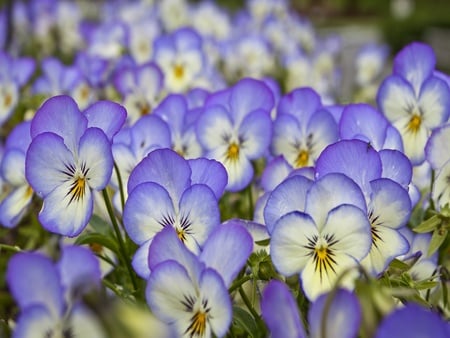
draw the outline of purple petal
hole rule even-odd
[[[211,159],[201,158],[194,159],[188,160],[189,165],[192,171],[191,178],[191,184],[204,184],[211,188],[214,193],[218,201],[221,197],[227,184],[228,179],[226,170],[223,165],[219,162]]]
[[[176,94],[170,94],[162,101],[154,111],[154,114],[161,117],[165,122],[169,124],[174,133],[182,133],[185,127],[185,123],[184,119],[187,112],[187,102],[183,95]]]
[[[92,288],[96,288],[100,286],[101,276],[100,265],[98,260],[94,255],[92,251],[84,247],[72,245],[62,247],[61,257],[57,264],[57,268],[61,279],[61,284],[69,300],[82,296],[84,292],[89,292]]]
[[[406,155],[399,151],[395,150],[389,150],[385,149],[380,151],[379,153],[382,164],[382,177],[391,179],[406,188],[410,183],[412,178],[412,166],[410,161]]]
[[[357,336],[362,318],[361,306],[356,296],[350,291],[343,289],[339,289],[334,293],[322,294],[312,305],[308,313],[308,321],[310,325],[310,332],[312,337],[317,337],[321,336],[323,331],[325,337],[337,336],[343,338],[353,338]],[[328,299],[331,298],[331,303],[326,308]],[[325,327],[324,331],[321,330]]]
[[[282,155],[281,155],[272,159],[266,166],[261,177],[261,185],[265,192],[269,192],[275,189],[277,185],[279,185],[289,174],[293,170],[292,166],[288,163]]]
[[[39,304],[33,304],[26,308],[19,316],[12,336],[13,338],[34,337],[45,337],[48,333],[54,331],[60,319],[60,318],[49,312],[49,311],[46,307]]]
[[[367,104],[350,104],[343,111],[339,126],[340,130],[340,135],[342,139],[351,139],[356,138],[370,143],[377,150],[381,149],[386,138],[386,134],[388,125],[388,121],[377,111],[371,106]]]
[[[172,200],[177,205],[181,195],[190,183],[191,170],[187,161],[171,149],[159,149],[152,152],[136,166],[130,175],[128,183],[128,194],[139,184],[143,182],[154,182],[159,184],[167,190]]]
[[[393,75],[386,78],[380,86],[377,96],[377,102],[380,110],[391,123],[405,117],[409,117],[411,108],[415,106],[417,99],[411,84],[401,77],[396,75]]]
[[[113,137],[117,134],[122,127],[125,122],[127,114],[124,107],[114,102],[110,101],[97,101],[86,109],[84,112],[84,114],[88,120],[88,127],[95,127],[99,128],[104,131],[110,141],[112,141]]]
[[[285,180],[273,190],[268,199],[264,212],[264,218],[269,233],[273,232],[275,224],[281,217],[293,211],[305,211],[306,197],[307,193],[313,182],[310,180],[302,176],[295,176]]]
[[[240,80],[236,85],[233,85],[230,100],[230,107],[231,105],[230,113],[235,124],[239,125],[246,115],[251,112],[260,109],[269,112],[272,110],[274,103],[273,95],[269,88],[262,81],[248,78]]]
[[[171,132],[167,123],[162,120],[159,116],[152,114],[150,115],[146,115],[142,117],[135,123],[131,129],[131,147],[135,155],[140,159],[144,158],[148,153],[156,148],[171,148]]]
[[[45,132],[51,132],[56,134],[63,138],[64,142],[71,151],[75,153],[75,149],[77,149],[78,142],[81,136],[87,127],[88,122],[85,116],[80,111],[75,101],[70,96],[62,95],[60,96],[55,96],[45,101],[41,107],[37,111],[32,121],[31,128],[31,135],[33,139],[38,135]]]
[[[416,93],[418,93],[423,82],[432,75],[436,64],[436,58],[433,49],[428,45],[418,42],[413,42],[402,49],[396,56],[394,60],[393,70],[395,74],[397,74],[408,80],[413,86]]]
[[[156,234],[151,243],[149,248],[147,261],[150,269],[151,270],[155,269],[157,265],[166,261],[173,260],[178,262],[185,267],[191,278],[197,278],[200,272],[201,266],[196,256],[190,251],[186,247],[179,239],[174,228],[167,225],[165,228]]]
[[[419,108],[422,113],[423,111],[422,119],[423,117],[423,123],[430,129],[437,127],[446,122],[450,114],[450,90],[447,84],[442,80],[436,77],[431,77],[424,82],[420,90],[419,99]]]
[[[253,241],[252,237],[246,229],[237,220],[233,222],[229,222],[225,225],[221,225],[214,230],[210,235],[207,240],[200,255],[200,260],[204,262],[206,266],[215,270],[221,275],[227,287],[229,287],[234,279],[245,264],[253,249]]]
[[[306,337],[304,329],[299,315],[298,308],[293,296],[285,284],[277,280],[271,280],[264,289],[261,301],[261,306],[262,316],[269,329],[271,336],[275,338],[290,337],[298,337],[296,338]]]
[[[370,191],[369,182],[381,176],[381,161],[377,152],[367,143],[359,140],[342,140],[327,147],[320,155],[316,162],[316,176],[319,178],[329,173],[343,173],[356,182],[361,188],[365,194]]]
[[[295,89],[281,98],[279,103],[277,109],[278,114],[289,114],[295,116],[298,122],[306,124],[316,111],[322,106],[320,97],[317,92],[310,88],[299,88]]]
[[[250,159],[255,159],[263,155],[267,150],[271,142],[272,132],[272,121],[268,112],[261,110],[256,110],[247,115],[243,120],[238,132],[240,137],[242,138],[242,142],[241,146],[246,155]]]
[[[87,183],[91,189],[100,190],[106,187],[111,178],[113,167],[113,159],[111,146],[104,132],[98,128],[88,128],[80,140],[79,149],[79,156],[78,160],[81,168],[85,167],[87,170],[86,175]]]
[[[185,231],[187,239],[185,244],[191,251],[196,252],[199,246],[202,247],[206,240],[213,229],[220,224],[220,212],[218,204],[213,192],[207,185],[197,184],[186,189],[181,198],[179,205],[179,223],[176,224],[177,228],[181,227],[181,230]]]
[[[311,187],[308,192],[306,200],[305,212],[309,214],[314,220],[319,230],[324,225],[330,211],[331,210],[343,204],[356,206],[363,211],[366,212],[366,203],[365,198],[359,186],[351,179],[345,175],[338,173],[330,173],[318,179]]]
[[[436,313],[429,310],[417,304],[409,303],[404,307],[398,308],[386,316],[381,322],[375,335],[375,338],[408,337],[418,337],[441,338],[445,338],[449,337],[450,331],[448,324]]]
[[[445,163],[449,158],[448,154],[447,147],[450,143],[450,124],[447,124],[435,129],[432,133],[428,140],[425,148],[426,158],[429,163],[434,170],[439,170]]]
[[[26,184],[21,186],[9,192],[9,193],[0,203],[0,224],[5,227],[11,228],[17,225],[22,219],[26,214],[32,201],[33,193],[30,187]]]
[[[136,243],[140,245],[152,238],[163,228],[166,219],[173,219],[175,213],[173,203],[168,193],[163,187],[156,183],[152,182],[147,182],[139,185],[130,193],[125,205],[123,215],[123,222],[126,230],[131,239]]]
[[[11,148],[15,148],[20,150],[25,154],[31,142],[30,127],[31,129],[31,121],[25,121],[16,125],[9,134],[5,144],[5,149]]]
[[[23,310],[30,306],[39,304],[44,306],[50,313],[51,317],[58,318],[63,314],[64,303],[62,290],[58,273],[51,260],[47,257],[37,253],[18,253],[9,260],[6,276],[6,280],[10,291],[19,306]],[[32,287],[29,286],[32,282]]]
[[[37,194],[42,197],[47,195],[64,181],[68,177],[63,173],[67,170],[66,165],[74,165],[73,155],[66,146],[60,136],[52,133],[42,133],[35,138],[29,147],[26,158],[26,162],[25,173],[27,180]]]

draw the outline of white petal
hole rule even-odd
[[[302,288],[309,300],[312,301],[316,299],[320,294],[330,291],[334,286],[340,274],[352,267],[357,267],[357,261],[344,253],[338,253],[333,257],[337,263],[334,268],[334,272],[330,269],[322,270],[322,276],[320,273],[320,269],[316,269],[315,262],[311,259],[303,270],[301,274]],[[340,285],[351,290],[354,284],[354,280],[358,273],[355,268],[354,272],[347,273],[342,280]]]
[[[273,262],[278,271],[284,275],[290,276],[301,271],[312,259],[313,250],[305,248],[311,238],[319,235],[316,227],[312,219],[306,214],[298,212],[292,212],[282,218],[277,222],[271,237],[270,248]]]

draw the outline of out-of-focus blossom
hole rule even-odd
[[[380,87],[377,97],[377,101],[380,109],[391,123],[397,128],[402,136],[405,153],[414,165],[420,165],[425,159],[424,149],[428,138],[432,130],[448,120],[450,112],[450,89],[445,81],[434,75],[436,61],[434,52],[430,46],[422,43],[414,42],[402,49],[396,56],[394,60],[393,74],[385,79]]]
[[[436,313],[417,304],[410,303],[402,307],[395,310],[385,317],[380,324],[375,335],[376,338],[400,337],[423,338],[445,338],[450,336],[450,325],[445,321]]]
[[[279,272],[286,276],[290,276],[299,273],[304,293],[311,300],[315,300],[320,294],[331,290],[341,274],[348,269],[355,268],[370,250],[372,240],[369,221],[366,215],[367,211],[363,195],[360,189],[354,181],[342,174],[328,174],[313,182],[301,176],[294,176],[280,184],[272,193],[265,208],[265,217],[268,229],[271,234],[270,251],[274,265]],[[356,270],[342,277],[341,284],[347,288],[352,288]],[[294,200],[289,197],[299,195]]]
[[[338,130],[336,122],[328,111],[322,107],[321,101],[319,95],[313,90],[309,88],[299,88],[282,97],[279,103],[277,111],[277,116],[274,122],[274,131],[272,144],[271,148],[273,155],[283,155],[290,165],[295,168],[310,166],[314,165],[315,161],[324,148],[338,139]]]
[[[201,73],[205,64],[202,46],[202,38],[196,31],[191,28],[181,28],[169,34],[161,36],[155,41],[153,59],[163,71],[165,87],[171,92],[184,92],[191,88],[194,81]]]
[[[91,310],[82,303],[81,296],[99,287],[101,278],[97,259],[88,249],[77,246],[64,246],[62,250],[62,255],[58,262],[54,263],[50,258],[39,253],[18,253],[10,259],[6,275],[6,280],[9,288],[20,309],[20,314],[13,334],[15,338],[67,336],[107,337],[101,325],[99,320]]]
[[[271,140],[272,124],[270,113],[273,106],[273,96],[270,90],[263,82],[252,79],[242,79],[232,87],[212,94],[207,100],[204,111],[197,122],[197,137],[205,152],[205,156],[220,161],[225,167],[228,174],[228,180],[227,191],[239,191],[246,187],[252,179],[254,172],[251,161],[260,157],[267,151]]]
[[[150,114],[160,101],[161,97],[161,92],[163,88],[163,74],[158,66],[154,63],[150,62],[137,66],[123,68],[115,74],[114,81],[114,85],[123,97],[124,105],[128,113],[128,121],[131,125],[137,121],[141,116]]]
[[[5,197],[0,203],[0,224],[9,228],[16,226],[27,212],[33,196],[33,191],[31,187],[28,183],[25,177],[25,163],[26,153],[31,142],[30,129],[31,122],[22,122],[15,127],[8,136],[0,166],[1,175],[10,190]]]
[[[216,196],[221,194],[226,184],[226,176],[224,168],[218,163],[210,166],[210,160],[196,167],[196,171],[201,170],[202,175],[195,174],[188,161],[170,149],[160,149],[152,152],[135,167],[128,181],[128,198],[125,205],[123,216],[125,228],[131,239],[140,246],[133,258],[133,266],[137,273],[144,278],[149,277],[148,261],[148,249],[155,235],[165,227],[173,227],[180,239],[188,249],[195,253],[200,252],[201,248],[211,231],[220,224],[220,214]],[[211,175],[216,175],[217,181],[208,179]]]
[[[32,141],[27,152],[25,174],[29,183],[38,196],[44,199],[43,206],[39,214],[39,219],[43,226],[49,231],[68,236],[76,236],[84,229],[92,215],[93,205],[93,199],[92,190],[102,190],[109,183],[113,168],[113,159],[111,149],[112,136],[117,133],[124,122],[126,115],[124,108],[117,104],[106,101],[99,102],[89,108],[85,114],[81,113],[74,100],[68,96],[56,96],[46,101],[37,112],[31,123],[31,131]]]

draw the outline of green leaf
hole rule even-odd
[[[396,270],[400,270],[400,272],[404,272],[410,269],[410,265],[404,262],[397,259],[393,259],[395,260],[392,260],[389,266],[389,267],[394,269]]]
[[[418,226],[413,228],[413,231],[419,233],[423,233],[430,232],[436,229],[440,225],[442,221],[440,215],[435,215],[424,221],[419,225]]]
[[[87,244],[92,246],[92,245],[96,244],[107,248],[114,252],[115,254],[119,255],[120,251],[118,246],[115,240],[110,236],[105,235],[98,233],[86,233],[81,235],[76,239],[75,244],[80,245]]]
[[[245,331],[248,335],[248,337],[258,337],[254,335],[258,330],[256,323],[254,321],[253,317],[246,311],[239,307],[235,306],[233,308],[233,320],[236,326],[237,326]]]
[[[429,247],[427,255],[429,257],[437,251],[442,244],[446,238],[448,231],[449,230],[445,229],[441,228],[442,229],[435,229],[432,236]]]
[[[270,238],[268,238],[263,240],[257,241],[255,241],[255,245],[256,244],[260,246],[268,246],[270,243]]]

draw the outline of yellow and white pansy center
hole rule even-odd
[[[84,163],[79,167],[72,164],[66,164],[63,173],[67,176],[69,183],[70,181],[68,192],[67,190],[66,196],[68,199],[68,205],[74,202],[78,202],[82,201],[86,194],[88,188],[88,182],[89,178],[87,176],[89,170]]]
[[[182,64],[178,63],[175,63],[173,67],[173,73],[174,77],[178,80],[182,80],[185,75],[185,68]]]
[[[319,273],[320,279],[321,281],[325,274],[329,274],[331,272],[336,273],[337,261],[336,263],[333,247],[338,241],[334,239],[334,235],[325,235],[323,238],[316,235],[309,239],[306,248],[311,250],[309,255],[313,258],[314,269],[315,273]]]
[[[208,300],[204,298],[201,300],[192,296],[187,296],[185,295],[182,303],[186,311],[193,314],[190,318],[189,324],[184,332],[185,335],[191,337],[204,337],[207,332],[206,327],[207,329],[208,317],[211,310]]]
[[[225,158],[227,161],[236,162],[239,158],[240,148],[239,144],[235,142],[231,142],[228,146],[225,156]]]
[[[299,168],[307,166],[309,162],[309,159],[310,155],[308,150],[306,149],[300,149],[295,160],[294,164],[296,168]]]
[[[422,122],[422,118],[419,114],[415,113],[416,114],[413,114],[409,121],[407,125],[407,131],[414,133],[414,134],[417,133],[421,126]]]

